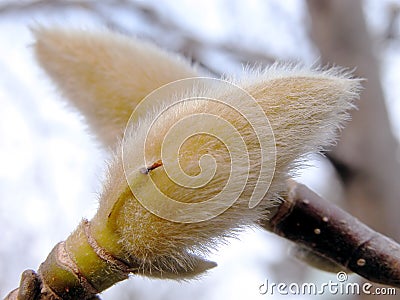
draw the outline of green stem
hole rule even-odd
[[[91,231],[90,221],[83,220],[75,231],[69,236],[65,242],[58,243],[52,250],[47,258],[41,265],[38,272],[42,283],[42,294],[50,296],[56,299],[91,299],[98,293],[108,288],[118,282],[127,279],[129,273],[132,268],[124,262],[119,259],[98,244]]]

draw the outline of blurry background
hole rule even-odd
[[[355,69],[357,75],[368,79],[357,111],[338,145],[326,158],[310,157],[313,165],[298,175],[300,180],[349,211],[374,228],[400,242],[400,230],[398,214],[400,210],[400,151],[398,145],[400,134],[400,0],[293,0],[281,1],[277,0],[127,1],[54,1],[50,0],[22,1],[0,1],[0,274],[0,298],[18,285],[20,273],[27,268],[36,269],[57,242],[66,238],[83,217],[90,218],[95,212],[107,157],[87,131],[81,117],[65,105],[49,81],[36,65],[30,46],[33,41],[29,27],[38,24],[85,28],[107,27],[116,31],[150,40],[164,48],[181,53],[213,75],[238,73],[247,65],[267,66],[277,60],[305,63],[337,64]],[[266,232],[256,230],[243,233],[240,240],[234,240],[211,256],[220,265],[201,280],[181,283],[135,277],[111,288],[103,294],[102,299],[276,299],[308,299],[308,296],[259,295],[259,287],[267,279],[271,282],[299,283],[336,281],[335,275],[313,269],[291,258],[288,253],[289,243]],[[314,299],[362,299],[364,296],[345,296],[325,294]],[[363,281],[360,277],[351,274],[348,282]]]

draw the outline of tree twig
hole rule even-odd
[[[292,181],[288,182],[288,195],[285,201],[271,212],[272,217],[263,224],[265,228],[283,237],[306,247],[321,256],[374,282],[380,283],[395,287],[400,287],[400,245],[383,235],[376,232],[349,214],[323,199],[304,185]],[[79,271],[80,266],[69,257],[65,258],[68,248],[59,249],[63,243],[59,243],[41,266],[38,274],[31,270],[25,271],[22,275],[20,286],[8,295],[4,300],[17,300],[77,299],[76,294],[81,299],[98,299],[92,290],[92,286],[101,287],[98,292],[121,280],[127,279],[126,275],[120,277],[118,268],[109,268],[116,263],[99,256],[97,257],[103,262],[92,265],[105,265],[108,270],[96,270],[89,275],[85,275]],[[83,238],[81,248],[87,251],[99,252],[90,242],[86,232],[86,238]],[[88,225],[88,221],[84,221],[74,234],[81,237],[78,231]],[[99,274],[105,275],[107,272],[112,281],[99,278]],[[58,275],[59,272],[68,274],[69,281]],[[86,251],[84,255],[90,255]],[[114,277],[113,273],[119,275]]]
[[[373,282],[380,283],[400,288],[400,244],[373,230],[343,210],[322,198],[305,186],[291,180],[288,185],[288,196],[281,206],[277,209],[274,216],[263,226],[283,237],[306,247],[339,265],[356,273]]]

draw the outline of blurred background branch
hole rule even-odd
[[[362,2],[358,0],[351,1],[313,0],[307,0],[312,21],[311,32],[311,37],[320,50],[322,62],[347,66],[351,68],[356,68],[356,75],[366,79],[358,111],[354,112],[352,121],[345,129],[337,146],[328,156],[338,172],[345,189],[346,205],[353,215],[364,221],[369,225],[399,241],[400,237],[400,227],[396,221],[400,210],[400,186],[398,182],[400,175],[400,165],[397,160],[398,142],[392,132],[380,79],[381,67],[373,50],[377,48],[368,33],[367,27],[363,13]],[[389,24],[386,36],[394,38],[396,30],[397,8],[392,7],[389,17]],[[377,299],[382,296],[375,296]]]

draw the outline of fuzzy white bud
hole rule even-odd
[[[85,114],[92,127],[106,144],[110,145],[120,138],[126,126],[124,139],[116,145],[114,158],[109,164],[109,174],[100,198],[100,208],[92,223],[100,243],[127,259],[140,260],[145,274],[150,274],[156,270],[170,273],[194,269],[202,262],[191,253],[196,252],[205,253],[211,248],[244,227],[253,225],[267,214],[268,209],[280,200],[289,174],[299,168],[306,154],[316,152],[334,143],[338,130],[349,117],[348,113],[360,91],[360,81],[339,69],[322,70],[276,65],[263,70],[246,70],[239,79],[216,80],[201,78],[183,80],[162,86],[178,79],[196,76],[197,72],[179,58],[147,44],[106,32],[93,33],[78,31],[39,29],[37,33],[36,54],[41,64],[75,106]]]

